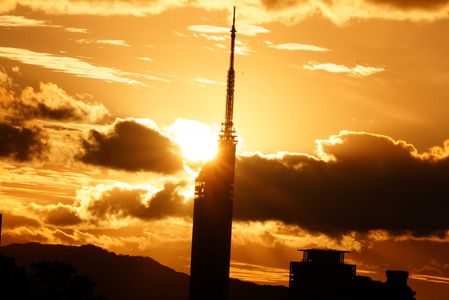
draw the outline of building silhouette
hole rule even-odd
[[[354,284],[353,293],[353,298],[351,299],[358,300],[414,300],[416,293],[407,285],[408,275],[409,275],[407,271],[395,270],[387,270],[386,273],[387,280],[384,282],[373,280],[366,276],[357,276]]]
[[[356,276],[356,266],[344,263],[344,255],[347,251],[315,249],[301,250],[303,253],[302,261],[293,261],[290,263],[289,296],[289,300],[326,300],[330,299],[337,300],[415,300],[415,292],[407,285],[408,275],[408,271],[388,270],[386,272],[387,282],[376,281],[366,276]]]
[[[289,294],[290,299],[302,299],[306,300],[319,299],[333,299],[337,300],[350,299],[352,284],[356,276],[356,265],[344,264],[344,257],[345,251],[312,249],[303,250],[303,258],[301,262],[294,261],[290,263]]]
[[[234,189],[236,138],[233,122],[234,84],[235,80],[234,61],[234,51],[236,31],[235,26],[235,6],[231,31],[231,41],[230,64],[227,76],[226,111],[224,120],[219,138],[219,144],[217,157],[206,164],[196,179],[195,186],[191,259],[189,296],[189,300],[200,300],[205,299],[224,300],[228,298],[232,219]]]

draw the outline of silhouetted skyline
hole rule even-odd
[[[345,251],[326,249],[304,249],[306,250],[299,250],[303,252],[302,261],[291,261],[290,266],[289,295],[289,300],[329,300],[327,299],[339,300],[415,300],[415,293],[407,284],[409,272],[401,270],[386,270],[387,282],[382,282],[373,280],[369,277],[356,275],[356,265],[345,263]]]

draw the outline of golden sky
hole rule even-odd
[[[359,273],[382,279],[385,268],[409,269],[420,300],[448,298],[449,292],[448,218],[449,138],[449,59],[449,1],[339,0],[300,0],[193,1],[173,0],[93,1],[7,0],[0,3],[0,211],[5,214],[3,243],[31,241],[72,244],[92,243],[121,253],[146,255],[185,273],[189,268],[193,182],[204,162],[214,156],[219,125],[224,117],[226,72],[228,67],[230,14],[234,3],[237,7],[235,125],[239,137],[233,234],[231,276],[261,283],[286,284],[290,259],[299,259],[296,248],[327,247],[353,250],[348,259],[358,265]]]

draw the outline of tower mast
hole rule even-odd
[[[233,114],[234,98],[235,76],[234,64],[235,42],[236,33],[235,24],[235,15],[236,9],[234,5],[233,12],[233,21],[231,31],[231,40],[230,59],[230,63],[227,78],[226,106],[225,117],[225,121],[223,124],[222,133],[224,133],[220,136],[221,140],[234,140],[235,138],[233,126]]]

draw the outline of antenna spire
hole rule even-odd
[[[236,8],[234,5],[233,12],[233,21],[231,31],[231,43],[230,60],[230,64],[227,76],[227,83],[226,104],[226,108],[225,121],[223,124],[223,131],[225,140],[230,138],[234,140],[233,127],[233,117],[234,95],[235,76],[234,65],[234,59],[235,39],[236,35],[235,22],[235,16]]]

